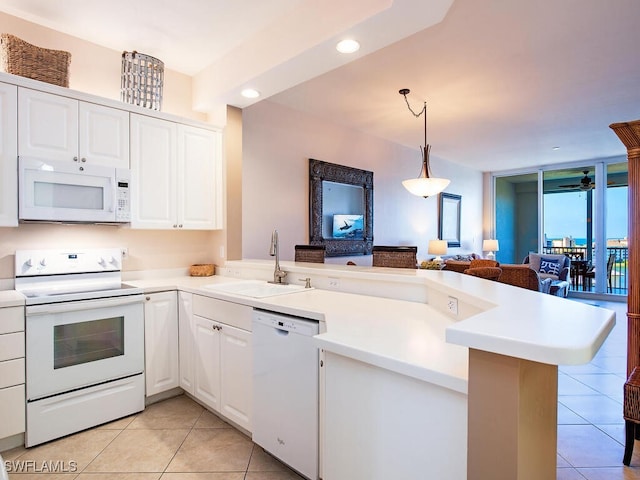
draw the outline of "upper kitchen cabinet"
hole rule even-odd
[[[17,86],[0,83],[0,226],[18,226],[18,209],[17,200],[18,196],[17,185],[17,127],[16,123],[17,111]]]
[[[220,132],[176,123],[161,119],[131,113],[131,143],[132,205],[132,228],[161,229],[200,229],[209,230],[222,228],[222,149]]]
[[[19,87],[18,96],[18,155],[52,161],[69,161],[129,169],[129,112],[66,97]]]

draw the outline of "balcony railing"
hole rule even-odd
[[[592,248],[591,255],[587,255],[587,247],[543,247],[543,253],[554,254],[564,254],[569,256],[578,262],[572,262],[572,267],[571,290],[580,291],[595,291],[595,279],[591,279],[583,273],[590,270],[592,264],[592,259],[595,258],[595,250]],[[627,295],[628,291],[627,279],[628,247],[607,247],[606,259],[611,255],[615,255],[611,270],[607,274],[607,284],[605,292],[621,295]],[[584,261],[585,265],[579,265],[580,260]]]

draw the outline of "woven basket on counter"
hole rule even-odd
[[[69,68],[71,60],[71,53],[64,51],[41,48],[12,35],[4,33],[0,35],[0,63],[4,72],[64,87],[69,87]]]
[[[214,264],[195,264],[190,266],[190,276],[202,277],[206,276],[210,276],[214,275]]]

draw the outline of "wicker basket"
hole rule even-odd
[[[214,264],[195,264],[190,266],[190,276],[202,277],[214,275]]]
[[[69,87],[69,68],[71,60],[71,54],[65,51],[46,49],[32,45],[17,37],[6,33],[0,35],[0,62],[4,71],[8,73],[64,87]]]
[[[124,102],[148,108],[159,111],[161,110],[164,78],[164,63],[156,58],[135,51],[131,52],[124,51],[122,55],[121,86],[121,100]]]

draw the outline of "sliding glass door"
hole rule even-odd
[[[533,172],[521,172],[511,175],[494,175],[495,235],[499,241],[500,250],[496,255],[500,263],[520,263],[529,252],[564,254],[572,258],[571,290],[575,292],[627,295],[626,265],[628,256],[627,239],[627,161],[617,163],[593,163],[560,168],[546,168]]]

